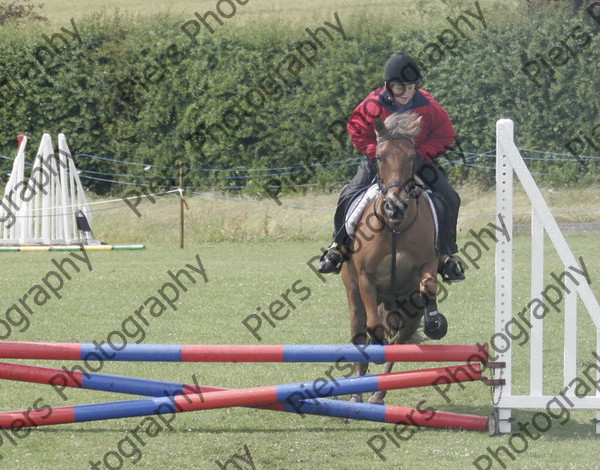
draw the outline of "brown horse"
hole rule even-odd
[[[350,312],[352,340],[356,345],[370,342],[383,343],[389,338],[391,343],[418,343],[418,330],[421,319],[425,313],[425,335],[437,339],[445,336],[447,325],[445,318],[437,312],[436,300],[438,257],[435,246],[436,238],[433,216],[422,187],[414,179],[414,161],[417,156],[413,142],[420,129],[420,117],[412,113],[402,114],[393,114],[383,122],[376,120],[379,195],[365,209],[353,237],[350,258],[343,266],[342,277],[346,290]],[[364,375],[368,366],[367,362],[354,364],[357,375]],[[382,403],[386,392],[378,392],[368,400],[372,403]],[[394,363],[387,363],[385,373],[391,371]],[[351,398],[357,402],[363,399],[356,395]]]

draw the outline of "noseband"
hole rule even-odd
[[[378,167],[377,183],[380,193],[384,197],[389,190],[396,187],[407,194],[409,198],[415,195],[417,202],[417,210],[411,222],[403,230],[398,231],[394,228],[375,211],[376,216],[387,230],[393,235],[399,235],[407,231],[412,225],[417,218],[418,214],[419,202],[418,194],[416,192],[419,186],[414,179],[414,163],[411,177],[406,181],[394,180],[384,186],[383,186],[381,178],[379,174],[379,169]],[[406,140],[413,144],[413,138],[403,135],[399,135],[378,140],[378,143],[390,140]]]
[[[413,191],[415,186],[414,178],[412,176],[409,180],[404,182],[396,180],[391,182],[384,187],[382,187],[382,183],[380,178],[378,176],[378,186],[381,193],[385,196],[388,190],[392,188],[397,187],[401,190],[405,190],[409,193]],[[414,176],[414,171],[413,174]]]

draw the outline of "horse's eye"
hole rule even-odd
[[[376,155],[376,158],[377,162],[381,162],[382,160],[382,159],[381,155]]]

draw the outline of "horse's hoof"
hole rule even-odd
[[[368,336],[367,339],[367,345],[387,345],[388,341],[385,336],[385,332],[382,325],[378,325],[375,329],[367,329]]]
[[[367,402],[371,404],[383,405],[384,403],[384,399],[387,393],[388,392],[382,391],[377,391],[379,392],[374,392],[369,398]]]
[[[363,402],[362,397],[363,396],[359,395],[354,394],[353,396],[352,394],[349,400],[350,402],[354,402],[361,403]]]
[[[384,404],[384,399],[374,395],[368,399],[367,403],[371,404],[382,405]]]
[[[442,338],[446,335],[448,327],[447,320],[444,315],[439,313],[425,321],[424,332],[429,338],[433,339],[438,340]]]

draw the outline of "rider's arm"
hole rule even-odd
[[[422,108],[418,108],[416,111],[424,115],[421,131],[417,136],[415,140],[416,150],[425,160],[430,161],[447,152],[450,148],[456,137],[456,133],[449,117],[444,108],[428,95],[429,104]]]
[[[381,90],[375,90],[356,107],[351,116],[348,123],[347,128],[354,146],[364,155],[373,161],[375,158],[377,144],[375,130],[375,118],[381,116],[382,120],[389,115],[379,102],[378,98],[381,94]]]

